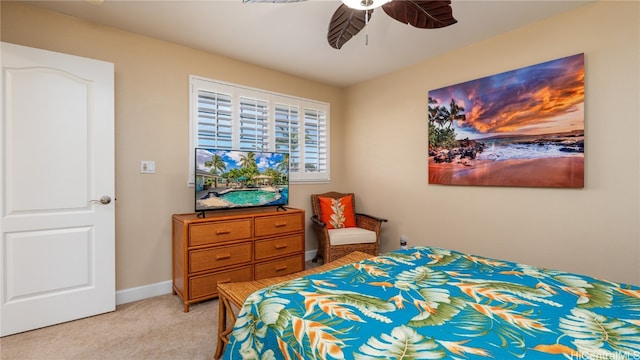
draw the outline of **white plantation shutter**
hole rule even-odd
[[[232,149],[232,120],[231,95],[214,92],[199,90],[197,97],[198,106],[197,117],[197,142],[199,146],[223,149]]]
[[[194,148],[201,147],[236,150],[283,152],[290,153],[290,182],[329,182],[329,104],[240,86],[202,78],[190,76],[190,165],[189,184],[193,185]]]
[[[244,97],[240,97],[240,107],[239,116],[240,120],[239,135],[239,150],[265,151],[269,151],[268,120],[268,103],[265,101]]]
[[[304,171],[314,173],[323,173],[327,171],[327,140],[326,113],[315,109],[305,109],[304,116],[304,151],[305,155],[304,166]]]
[[[275,104],[275,151],[280,152],[289,152],[290,156],[290,172],[298,172],[300,168],[300,153],[299,134],[300,130],[299,109],[297,106],[292,106],[284,104]]]

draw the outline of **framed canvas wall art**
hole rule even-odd
[[[584,53],[566,57],[430,91],[428,95],[429,147],[429,184],[458,185],[584,188]]]

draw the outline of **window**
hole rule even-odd
[[[320,182],[329,181],[329,104],[235,85],[197,77],[190,75],[190,167],[189,184],[193,185],[194,148],[199,147],[240,150],[288,152],[290,159],[290,182]]]

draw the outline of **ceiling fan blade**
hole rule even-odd
[[[367,15],[365,10],[357,10],[350,8],[343,4],[342,3],[334,13],[330,21],[327,37],[330,46],[336,49],[340,49],[344,44],[365,27],[367,21],[366,17]],[[373,10],[368,10],[369,21]]]
[[[457,20],[452,16],[451,0],[396,0],[385,4],[382,7],[386,14],[398,21],[419,28],[432,29],[445,27],[457,23]]]

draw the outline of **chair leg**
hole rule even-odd
[[[321,258],[323,259],[323,263],[326,263],[327,261],[325,257],[325,248],[321,240],[319,242],[316,254],[314,258],[312,260],[313,263],[317,263],[319,258]]]

